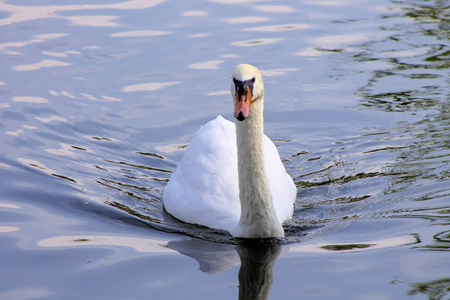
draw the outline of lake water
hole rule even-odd
[[[0,299],[412,299],[450,299],[450,7],[448,1],[321,0],[277,1],[212,0],[208,1],[121,0],[62,1],[1,1],[0,6],[0,227]],[[262,71],[266,91],[265,132],[276,144],[287,170],[299,188],[292,222],[285,225],[286,239],[245,245],[221,232],[181,223],[163,211],[162,192],[196,129],[219,114],[232,121],[232,100],[228,92],[233,68],[240,63],[251,63]]]

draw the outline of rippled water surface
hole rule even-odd
[[[224,1],[104,0],[94,1],[0,1],[0,265],[0,299],[450,299],[450,7],[448,1],[352,1]],[[254,64],[262,71],[266,91],[265,132],[276,144],[287,170],[299,188],[293,221],[285,225],[286,239],[245,244],[219,231],[181,223],[163,211],[162,192],[196,129],[219,114],[232,121],[232,101],[228,91],[233,67],[242,62]]]

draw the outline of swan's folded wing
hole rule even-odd
[[[214,228],[230,231],[236,227],[240,216],[240,207],[238,190],[237,157],[235,130],[234,124],[219,116],[202,127],[194,136],[176,170],[165,189],[163,197],[164,205],[167,211],[177,218],[188,223],[199,224]]]
[[[281,160],[277,149],[273,142],[265,135],[263,141],[265,160],[265,165],[270,187],[272,194],[274,206],[279,221],[283,222],[292,218],[293,212],[293,206],[296,198],[297,190],[291,177],[287,174],[284,166]]]

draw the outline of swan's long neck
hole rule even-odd
[[[282,226],[278,221],[274,207],[264,162],[263,139],[263,98],[251,104],[251,112],[248,118],[243,121],[236,121],[236,129],[238,160],[239,188],[239,194],[241,205],[241,216],[235,236],[249,238],[284,237],[284,232]]]

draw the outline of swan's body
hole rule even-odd
[[[185,222],[204,225],[213,228],[226,230],[236,237],[255,238],[284,237],[282,223],[292,217],[296,191],[292,178],[287,174],[275,146],[263,132],[263,99],[264,89],[259,71],[251,65],[238,65],[234,72],[231,90],[235,106],[236,125],[219,116],[202,127],[193,138],[177,168],[165,189],[163,197],[165,209],[175,217]]]

